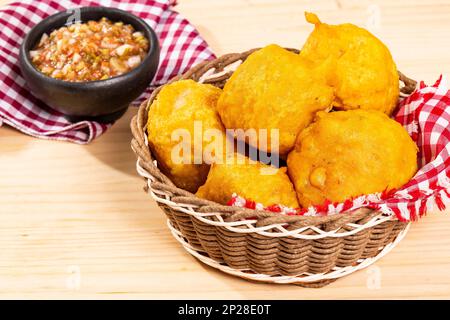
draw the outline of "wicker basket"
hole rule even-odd
[[[275,283],[293,283],[309,287],[321,287],[339,278],[369,265],[390,251],[406,234],[409,224],[398,221],[394,216],[387,216],[369,209],[361,209],[336,215],[315,217],[309,216],[288,216],[275,213],[225,206],[199,198],[192,194],[175,186],[158,168],[149,148],[146,133],[147,116],[149,107],[161,88],[157,88],[149,99],[140,106],[138,113],[132,120],[131,125],[133,135],[132,148],[137,156],[137,172],[146,179],[145,189],[165,212],[168,218],[168,225],[174,236],[184,247],[187,251],[206,264],[230,274],[253,280]],[[242,53],[225,55],[215,60],[201,63],[173,81],[180,79],[189,79],[222,87],[238,64],[245,60],[255,49]],[[400,73],[400,78],[404,85],[401,90],[402,94],[411,94],[417,83]]]

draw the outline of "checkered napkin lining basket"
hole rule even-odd
[[[132,119],[131,126],[133,135],[132,148],[137,157],[137,172],[146,179],[145,189],[165,212],[168,218],[168,226],[175,238],[184,246],[187,251],[203,262],[224,272],[252,280],[275,283],[292,283],[307,287],[321,287],[339,278],[369,265],[392,249],[406,233],[410,224],[397,220],[396,216],[387,216],[377,211],[365,208],[350,212],[327,216],[290,216],[272,212],[258,211],[243,208],[226,206],[200,198],[182,189],[178,188],[159,170],[148,146],[146,128],[148,109],[162,87],[159,87],[140,107],[137,115]],[[201,63],[181,76],[171,80],[188,79],[211,84],[221,88],[232,73],[232,68],[243,61],[257,48],[243,53],[227,54],[215,60]],[[416,88],[416,82],[399,73],[401,81],[404,85],[400,91],[404,94],[410,94]]]

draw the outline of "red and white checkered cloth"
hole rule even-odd
[[[428,211],[435,210],[444,210],[450,201],[450,92],[447,85],[441,76],[433,86],[427,86],[422,82],[419,87],[414,93],[400,101],[394,119],[403,125],[419,148],[418,157],[418,165],[420,169],[410,181],[400,189],[385,193],[380,193],[358,197],[348,200],[343,203],[332,203],[328,201],[322,205],[303,209],[292,209],[277,205],[273,205],[265,209],[271,211],[291,215],[319,215],[334,214],[366,207],[379,210],[387,215],[396,215],[400,221],[412,221],[416,220]],[[265,206],[243,198],[235,194],[228,204],[253,209],[264,209]]]
[[[176,4],[176,0],[54,0],[22,0],[0,7],[0,126],[5,123],[27,134],[40,138],[69,141],[82,144],[89,143],[107,130],[112,124],[102,124],[91,121],[84,121],[76,123],[71,123],[58,112],[48,107],[32,95],[27,88],[19,70],[18,61],[19,48],[23,38],[31,28],[45,17],[67,9],[85,6],[103,6],[114,7],[128,11],[142,18],[155,30],[160,42],[161,49],[159,69],[151,86],[156,86],[164,83],[174,76],[184,72],[192,66],[204,60],[215,58],[213,53],[194,27],[171,8]],[[140,103],[150,93],[150,89],[134,103]]]

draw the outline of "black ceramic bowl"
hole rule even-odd
[[[119,9],[104,7],[85,7],[77,9],[73,9],[55,14],[45,19],[32,28],[25,38],[21,46],[19,55],[21,72],[33,94],[51,107],[65,114],[70,120],[75,121],[88,119],[104,122],[109,122],[115,120],[124,114],[129,104],[141,94],[149,85],[157,70],[159,59],[159,44],[155,33],[146,22],[130,13]],[[98,20],[105,16],[113,21],[120,21],[133,26],[135,30],[143,33],[150,43],[148,54],[138,67],[122,75],[104,80],[83,82],[71,82],[55,79],[47,76],[38,71],[32,64],[29,54],[40,40],[43,33],[48,33],[65,25],[75,17],[84,22],[91,20]]]

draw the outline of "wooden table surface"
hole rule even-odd
[[[450,298],[450,215],[443,213],[433,213],[413,225],[406,237],[392,252],[368,269],[360,271],[321,289],[306,289],[292,285],[271,285],[249,282],[226,275],[201,264],[185,252],[169,233],[163,213],[142,190],[143,182],[135,173],[135,159],[130,149],[129,121],[137,110],[133,108],[103,136],[88,146],[41,140],[29,137],[6,126],[0,127],[0,298],[182,298],[293,299],[364,298]],[[390,47],[400,70],[414,78],[432,82],[441,74],[450,75],[450,1],[427,1],[419,0],[397,1],[353,1],[255,0],[238,1],[182,0],[176,8],[199,29],[218,55],[273,43],[299,48],[312,28],[303,19],[304,10],[315,11],[326,22],[351,22],[368,27]]]

